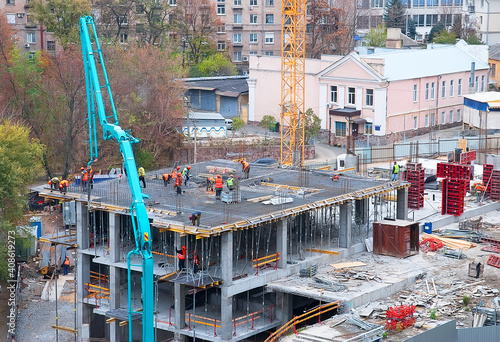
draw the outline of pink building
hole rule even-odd
[[[405,131],[407,136],[417,135],[429,131],[432,126],[453,125],[462,122],[464,106],[462,95],[487,91],[488,82],[487,46],[470,46],[461,40],[454,46],[430,46],[423,50],[379,49],[364,49],[366,54],[353,52],[346,56],[323,56],[321,60],[306,60],[305,108],[311,108],[321,120],[322,129],[330,131],[330,143],[343,143],[348,136],[372,135],[381,136],[399,133]],[[250,60],[249,89],[249,121],[260,121],[264,115],[273,115],[278,121],[280,116],[281,78],[279,57],[252,56]]]

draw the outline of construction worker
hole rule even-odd
[[[476,195],[476,202],[479,203],[481,199],[481,197],[485,189],[485,188],[481,183],[477,183],[475,187]]]
[[[138,173],[139,177],[139,181],[142,181],[143,183],[143,188],[146,188],[145,177],[145,172],[144,168],[140,165],[139,164]]]
[[[216,199],[220,199],[222,190],[223,188],[223,184],[222,179],[220,175],[217,175],[215,181],[215,187],[216,195]]]
[[[187,186],[187,181],[188,183],[191,168],[192,167],[188,166],[184,168],[182,172],[182,176],[184,177],[184,185]]]
[[[69,181],[67,180],[62,180],[59,184],[59,189],[61,193],[66,193],[67,191],[68,186],[69,188]]]
[[[87,170],[83,169],[83,171],[81,173],[82,187],[84,191],[87,187],[88,179],[88,174]]]
[[[181,189],[182,183],[182,174],[179,172],[178,171],[175,179],[175,183],[176,191],[177,189],[176,195],[181,195],[182,193],[182,187]]]
[[[193,273],[196,274],[199,270],[199,259],[197,254],[196,251],[193,251]]]
[[[227,186],[230,192],[231,191],[234,189],[234,178],[233,174],[230,174],[230,175],[227,181]]]
[[[335,174],[332,178],[333,181],[338,181],[339,179],[339,175],[337,174]]]
[[[214,191],[215,179],[211,176],[207,178],[207,186],[206,190],[209,191]]]
[[[400,167],[399,166],[395,161],[393,166],[392,173],[392,181],[396,181],[397,179]]]
[[[63,268],[64,272],[63,275],[67,275],[68,273],[68,271],[70,263],[69,256],[66,256],[65,260],[63,264]]]
[[[93,189],[94,172],[91,165],[90,167],[89,165],[88,174],[88,179],[90,186],[91,189]]]
[[[162,175],[162,178],[164,182],[164,186],[167,187],[170,181],[170,179],[171,175],[167,173],[166,173]]]
[[[171,175],[171,179],[174,180],[176,179],[177,175],[177,170],[174,168]]]
[[[52,193],[52,190],[57,190],[60,181],[58,177],[51,177],[53,178],[49,178],[48,183],[50,185],[51,191]]]
[[[201,212],[199,211],[194,211],[189,217],[192,223],[192,225],[195,225],[200,226],[201,214]]]
[[[182,271],[185,267],[186,250],[186,246],[182,246],[182,248],[183,249],[179,250],[176,249],[177,256],[179,261],[178,260],[179,271]]]
[[[240,162],[242,165],[242,172],[244,172],[244,178],[247,179],[249,178],[250,166],[250,164],[244,160],[240,160]]]

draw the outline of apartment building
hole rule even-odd
[[[54,53],[56,52],[56,41],[52,33],[48,32],[42,25],[38,25],[34,23],[30,14],[30,7],[29,0],[5,0],[0,3],[0,11],[3,12],[7,19],[8,24],[14,29],[15,33],[16,43],[22,54],[23,53],[29,52],[33,54],[38,50]]]

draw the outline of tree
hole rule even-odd
[[[410,39],[415,39],[416,35],[417,34],[415,21],[413,19],[409,19],[408,22],[408,37],[412,38]]]
[[[375,28],[371,28],[369,32],[365,35],[365,44],[366,46],[377,47],[385,47],[387,36],[387,32],[386,28],[384,24],[380,24]]]
[[[273,128],[275,127],[276,123],[276,121],[274,117],[270,115],[265,115],[262,119],[260,123],[260,126],[266,129],[266,134]]]
[[[433,42],[439,44],[455,44],[456,40],[456,38],[455,34],[446,30],[443,30],[438,33],[434,35],[434,37]]]
[[[206,58],[200,63],[198,64],[198,68],[203,77],[218,76],[231,76],[237,74],[237,69],[235,65],[221,53],[217,53],[211,55]]]
[[[5,242],[8,230],[13,230],[16,224],[19,224],[23,217],[24,211],[26,207],[26,197],[27,189],[26,185],[38,177],[42,167],[41,162],[42,158],[43,146],[37,140],[30,138],[30,130],[25,126],[14,124],[9,121],[4,121],[0,123],[0,199],[0,232],[1,240]],[[7,265],[7,244],[5,243],[0,245],[0,278],[6,280],[8,274]]]
[[[406,19],[405,12],[406,8],[402,4],[401,0],[389,0],[386,4],[383,17],[384,22],[386,27],[393,28],[400,28],[402,29],[406,27]]]
[[[133,10],[137,8],[134,1],[110,0],[94,0],[92,6],[92,8],[100,13],[94,18],[95,24],[99,29],[100,41],[119,41],[122,34],[128,34],[129,24],[131,25],[130,21],[134,16]],[[162,2],[157,5],[162,6]],[[146,5],[142,4],[142,9]]]
[[[428,42],[433,42],[434,36],[443,30],[447,30],[442,22],[437,22],[435,26],[431,28],[430,32],[428,36]]]
[[[53,32],[55,37],[58,39],[60,44],[65,48],[72,43],[76,43],[80,41],[79,32],[79,20],[81,16],[89,15],[91,11],[90,1],[86,0],[74,0],[70,1],[64,0],[34,0],[31,2],[33,7],[30,12],[33,16],[35,21],[46,27],[49,32]]]
[[[245,124],[244,120],[240,117],[235,117],[231,120],[233,120],[232,126],[233,134],[236,132],[240,131],[244,128]]]
[[[316,137],[320,131],[321,129],[321,119],[316,115],[312,109],[313,108],[308,108],[305,113],[304,122],[304,140],[307,141]]]

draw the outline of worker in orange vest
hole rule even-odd
[[[169,184],[171,175],[167,173],[166,173],[162,175],[162,178],[164,182],[164,185],[165,187],[169,185],[167,184]]]
[[[69,188],[69,181],[67,180],[62,180],[59,184],[59,189],[61,193],[66,193],[67,191],[68,186]]]
[[[222,179],[220,175],[217,175],[216,178],[215,183],[216,199],[220,199],[221,193],[223,188],[223,184]]]
[[[182,182],[182,174],[179,172],[177,172],[175,180],[175,186],[177,190],[176,195],[181,195],[182,193],[182,188],[181,190]]]
[[[476,197],[477,203],[479,203],[481,199],[481,197],[485,189],[485,187],[479,183],[477,183],[475,188],[476,192]]]
[[[337,174],[335,174],[332,178],[333,181],[338,181],[339,179],[339,175]]]
[[[52,190],[57,190],[57,186],[58,187],[60,181],[58,177],[49,178],[48,183],[50,185],[51,191],[52,193]]]
[[[88,178],[88,174],[87,170],[83,169],[81,173],[82,187],[85,190],[87,188]]]
[[[244,160],[240,160],[240,162],[242,165],[242,172],[244,172],[244,178],[247,179],[249,178],[250,166],[250,164]]]
[[[89,184],[91,189],[93,189],[94,172],[91,165],[90,167],[89,165],[88,174],[88,178]]]
[[[70,265],[70,261],[68,256],[67,255],[63,264],[64,274],[65,275],[69,274],[68,273],[69,265]]]
[[[196,251],[193,251],[193,273],[196,274],[199,270],[199,259],[197,254]]]
[[[178,261],[179,271],[182,271],[185,267],[186,250],[186,246],[182,246],[182,249],[180,250],[176,250],[177,255],[179,262]]]

